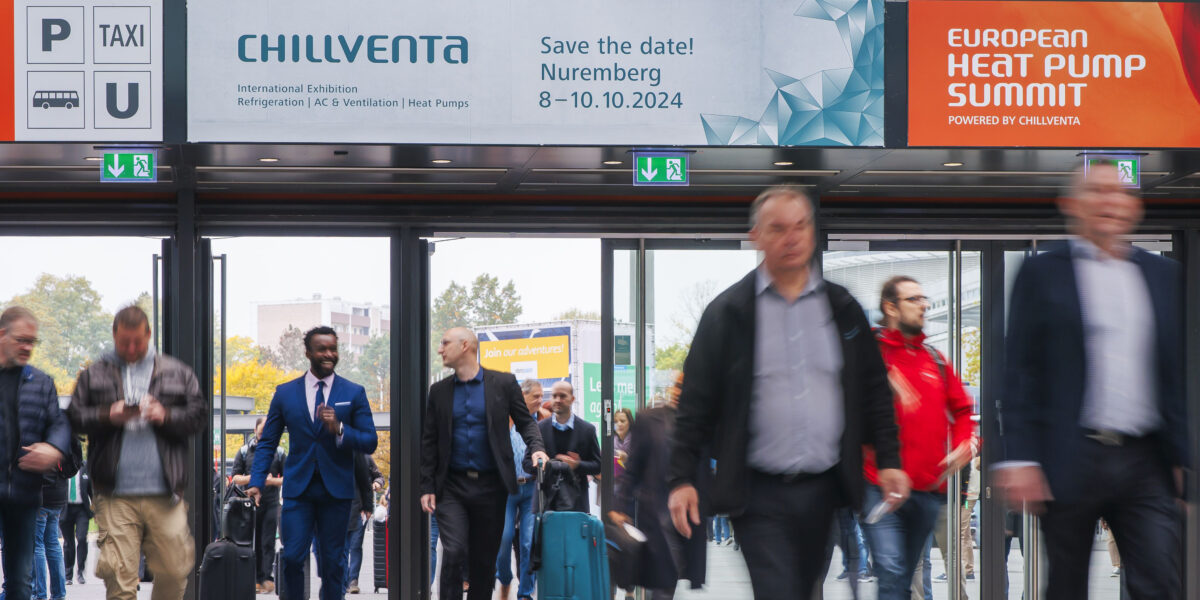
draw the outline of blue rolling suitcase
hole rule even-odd
[[[610,597],[610,580],[604,526],[600,520],[588,513],[556,511],[539,513],[535,525],[535,543],[539,559],[533,563],[538,568],[537,587],[539,600],[604,600]],[[541,481],[544,469],[538,468],[538,490],[542,493]],[[544,499],[538,506],[545,506]]]

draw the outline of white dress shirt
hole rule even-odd
[[[331,374],[324,379],[318,379],[313,372],[310,370],[305,373],[305,391],[308,411],[311,419],[315,425],[317,420],[315,400],[318,389],[318,382],[324,382],[324,406],[331,406],[329,403],[332,386],[335,378],[335,374]],[[343,435],[337,435],[337,444],[338,448],[342,445]]]

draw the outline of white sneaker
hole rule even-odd
[[[1120,567],[1114,567],[1112,571],[1111,577],[1119,577],[1121,571]]]

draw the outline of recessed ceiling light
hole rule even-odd
[[[431,162],[434,164],[448,164],[452,163],[452,160],[448,159],[433,159]]]
[[[277,158],[267,157],[264,157],[257,159],[261,162],[265,162],[270,163],[277,162],[280,160]]]
[[[777,161],[773,163],[776,166],[792,166],[794,163],[790,161]]]
[[[620,165],[624,163],[620,160],[607,160],[602,162],[605,165]]]
[[[963,166],[964,163],[960,162],[946,162],[942,165],[948,167],[959,167]]]
[[[102,157],[89,156],[84,158],[84,160],[91,161],[101,161]]]

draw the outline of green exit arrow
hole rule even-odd
[[[644,154],[635,154],[634,185],[688,185],[688,156],[684,154],[674,154],[666,153]]]
[[[151,152],[106,152],[101,163],[101,181],[140,182],[153,182],[157,180],[155,153]]]

